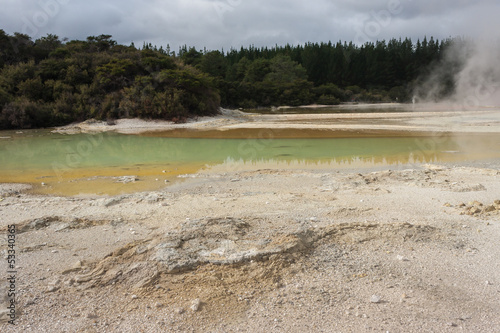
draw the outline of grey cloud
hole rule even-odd
[[[26,32],[36,38],[51,32],[70,39],[83,39],[90,35],[111,34],[121,43],[127,44],[134,41],[138,46],[144,41],[159,45],[169,44],[174,48],[184,44],[215,49],[253,45],[259,46],[279,44],[347,40],[356,40],[360,31],[369,31],[368,40],[410,37],[414,39],[432,35],[439,39],[459,35],[469,35],[475,37],[494,33],[496,24],[495,13],[499,13],[500,5],[497,0],[468,1],[464,0],[360,0],[356,1],[338,0],[318,0],[314,1],[292,0],[173,0],[169,1],[155,0],[138,1],[134,0],[83,1],[73,0],[0,0],[2,4],[0,15],[0,28],[11,34],[15,31]],[[395,3],[400,11],[387,18],[377,17],[377,13],[386,13]]]

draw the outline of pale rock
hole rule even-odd
[[[138,176],[123,176],[115,178],[117,179],[116,182],[118,183],[122,183],[126,184],[134,182],[140,180],[136,177]]]
[[[54,292],[58,290],[60,288],[57,286],[53,285],[49,285],[47,288],[47,292]]]
[[[155,203],[159,201],[161,200],[159,199],[161,199],[159,195],[154,193],[149,194],[146,198],[145,198],[148,203]]]
[[[194,300],[193,300],[191,305],[190,308],[193,312],[196,312],[200,310],[201,309],[201,305],[202,303],[200,299],[196,299]]]
[[[487,213],[492,212],[496,210],[496,207],[494,205],[490,205],[484,208],[484,212]]]
[[[103,203],[103,206],[108,207],[110,207],[119,204],[123,199],[123,197],[118,197],[114,198],[111,198],[107,200]]]
[[[73,269],[82,268],[83,266],[83,264],[81,260],[79,260],[75,262],[72,267]]]
[[[4,322],[8,322],[6,321],[10,320],[9,315],[10,310],[6,309],[2,309],[0,312],[0,323]]]

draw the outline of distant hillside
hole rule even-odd
[[[384,41],[357,46],[350,43],[327,43],[265,48],[250,47],[227,51],[198,51],[194,48],[181,47],[177,52],[144,44],[141,49],[117,44],[109,35],[92,36],[83,41],[62,41],[54,34],[32,41],[29,36],[17,33],[9,35],[0,29],[0,129],[29,128],[55,126],[89,118],[108,119],[134,117],[183,121],[189,117],[217,114],[219,107],[247,107],[293,105],[316,103],[329,105],[347,101],[385,102],[410,100],[413,88],[420,77],[424,76],[430,65],[440,61],[445,51],[455,40],[438,41],[425,39],[414,44],[409,39]],[[444,82],[443,95],[453,90],[453,82]]]

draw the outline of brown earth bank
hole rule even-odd
[[[16,326],[8,325],[8,283],[1,289],[0,332],[393,332],[498,332],[500,328],[500,172],[498,161],[480,166],[472,163],[460,166],[418,165],[390,170],[340,172],[335,170],[266,170],[198,173],[158,191],[107,197],[59,197],[28,194],[29,186],[14,184],[0,184],[0,248],[4,259],[0,263],[2,274],[7,272],[8,226],[16,225]]]

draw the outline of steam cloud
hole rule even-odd
[[[456,88],[454,99],[459,102],[462,101],[465,107],[482,106],[498,106],[500,103],[500,96],[499,92],[500,84],[500,44],[488,44],[484,42],[478,42],[473,49],[477,50],[466,60],[465,65],[461,72],[457,75]]]
[[[500,44],[499,40],[491,41],[477,41],[456,39],[446,51],[442,60],[433,66],[417,86],[415,90],[415,100],[422,102],[437,102],[451,104],[458,109],[470,109],[493,106],[500,106]]]

